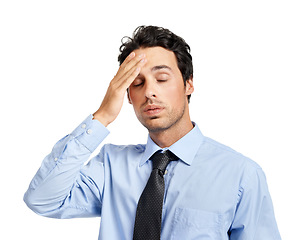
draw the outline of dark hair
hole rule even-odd
[[[184,81],[184,85],[186,85],[186,81],[193,77],[193,70],[192,57],[190,53],[190,46],[186,43],[184,39],[176,35],[169,30],[161,27],[153,26],[138,26],[133,33],[132,38],[128,37],[122,38],[122,44],[120,47],[120,55],[118,56],[118,60],[121,65],[128,55],[133,51],[140,48],[154,47],[158,46],[174,52],[175,56],[177,60],[178,67],[181,72]],[[188,95],[188,101],[189,101],[191,95]]]

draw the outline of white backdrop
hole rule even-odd
[[[303,170],[304,150],[303,82],[304,78],[304,13],[303,1],[288,0],[284,1],[257,0],[253,1],[168,1],[82,1],[76,0],[28,1],[3,0],[0,4],[0,15],[1,143],[1,195],[0,200],[2,225],[0,239],[97,239],[100,219],[84,219],[60,220],[43,218],[32,213],[23,202],[23,195],[42,160],[51,150],[56,141],[73,130],[80,122],[99,107],[109,83],[118,68],[117,57],[121,38],[132,33],[138,25],[159,25],[168,28],[185,39],[192,48],[195,90],[190,104],[192,120],[198,123],[203,134],[224,143],[256,161],[265,171],[273,200],[277,221],[283,239],[298,239],[303,233],[304,196],[303,192],[304,178]],[[120,115],[109,127],[111,134],[105,141],[119,144],[146,143],[147,134],[136,118],[130,105],[126,102]]]

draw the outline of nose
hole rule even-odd
[[[147,80],[146,78],[145,85],[145,97],[149,99],[154,98],[158,97],[157,96],[156,91],[157,93],[156,88],[156,84],[152,81],[154,80]]]

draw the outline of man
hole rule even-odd
[[[192,60],[189,47],[184,40],[166,29],[152,26],[143,26],[136,29],[132,37],[120,47],[121,53],[119,57],[120,67],[110,85],[99,109],[82,123],[69,135],[60,140],[54,147],[51,153],[46,157],[24,196],[24,200],[33,211],[43,216],[58,218],[87,217],[101,216],[99,239],[121,240],[126,239],[172,239],[189,240],[193,239],[274,240],[280,239],[271,201],[263,171],[256,163],[233,150],[203,135],[196,124],[190,120],[189,109],[189,99],[194,90]],[[90,155],[108,134],[107,126],[119,115],[126,92],[139,121],[147,128],[149,135],[146,145],[133,145],[119,146],[108,144],[104,145],[99,154],[90,160],[88,164],[83,166]]]

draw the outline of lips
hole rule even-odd
[[[158,105],[151,104],[153,105],[147,105],[144,109],[144,113],[148,114],[149,115],[154,115],[160,113],[164,108]]]

